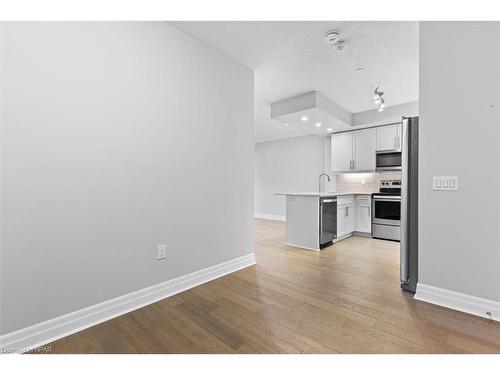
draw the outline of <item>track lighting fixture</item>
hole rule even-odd
[[[374,95],[373,100],[374,98],[374,102],[378,107],[378,111],[380,112],[384,111],[383,110],[386,106],[385,102],[382,96],[384,95],[384,92],[379,89],[381,88],[377,87],[374,91]]]

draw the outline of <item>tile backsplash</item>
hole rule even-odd
[[[335,178],[336,184],[336,191],[341,192],[362,192],[371,193],[379,191],[380,181],[381,180],[401,179],[401,172],[395,171],[390,172],[364,173],[336,174]]]

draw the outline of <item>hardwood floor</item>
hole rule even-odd
[[[255,246],[257,265],[239,271],[46,345],[54,353],[500,353],[500,323],[413,300],[411,295],[401,291],[399,287],[399,243],[352,236],[320,252],[302,250],[283,245],[285,230],[285,223],[256,219],[255,232]]]

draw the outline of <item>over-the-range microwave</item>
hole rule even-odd
[[[394,171],[401,170],[401,150],[397,149],[398,150],[390,150],[376,151],[376,171]]]

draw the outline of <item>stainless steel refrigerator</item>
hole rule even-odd
[[[418,279],[418,145],[419,123],[418,117],[404,117],[402,121],[402,145],[401,150],[402,154],[401,161],[402,172],[401,179],[401,194],[400,261],[400,271],[401,287],[405,290],[415,293]]]

